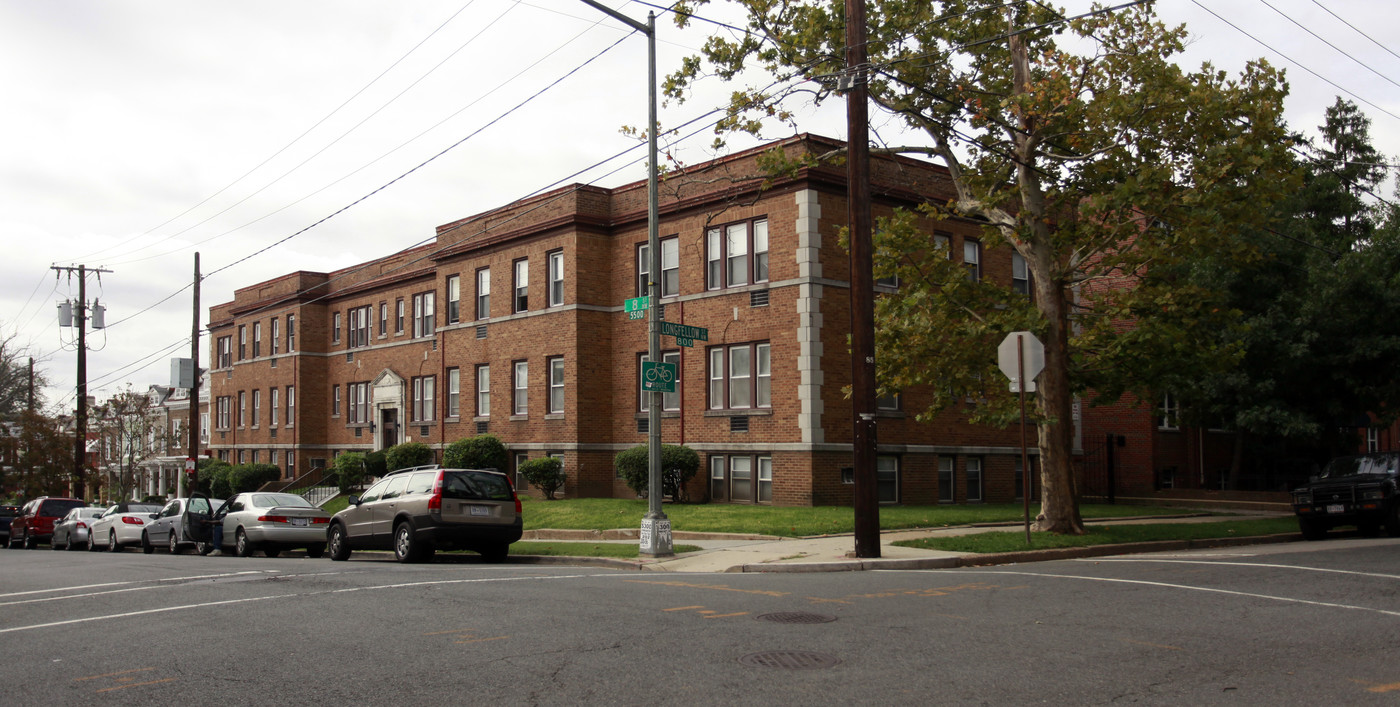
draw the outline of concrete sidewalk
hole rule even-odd
[[[888,531],[881,534],[881,557],[873,559],[854,558],[854,537],[850,534],[802,538],[673,532],[674,544],[698,545],[703,549],[663,559],[620,560],[608,558],[511,556],[513,561],[553,564],[591,565],[666,572],[709,573],[740,572],[812,572],[932,569],[1027,562],[1060,559],[1294,541],[1301,537],[1295,533],[1248,538],[1228,538],[1188,541],[1166,541],[1015,552],[986,555],[911,548],[893,545],[899,540],[962,535],[994,531],[1019,531],[1022,524],[998,524],[994,525]],[[603,533],[595,531],[530,531],[524,539],[590,542],[636,542],[634,529],[622,529]],[[1094,520],[1091,524],[1136,524],[1170,522],[1216,522],[1281,515],[1272,513],[1243,513],[1237,516],[1195,514]]]

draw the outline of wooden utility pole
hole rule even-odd
[[[870,202],[868,128],[867,42],[865,0],[846,0],[846,77],[851,84],[847,93],[848,151],[848,220],[850,231],[850,283],[852,362],[852,398],[854,429],[854,517],[855,555],[859,558],[881,557],[876,466],[874,313],[872,220]]]
[[[74,495],[78,497],[86,497],[86,476],[85,467],[87,416],[86,329],[87,320],[86,287],[86,278],[90,273],[99,275],[113,271],[99,268],[89,269],[83,264],[76,267],[51,266],[53,270],[71,275],[76,271],[78,275],[78,299],[73,308],[71,325],[78,327],[77,344],[77,405],[75,419],[74,463],[73,472]]]

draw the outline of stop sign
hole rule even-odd
[[[1023,372],[1025,381],[1024,392],[1034,392],[1035,388],[1033,381],[1044,368],[1044,346],[1033,333],[1026,331],[1009,333],[998,347],[998,367],[1011,381],[1010,391],[1015,392],[1023,392],[1018,376]],[[1020,354],[1018,362],[1018,347]]]

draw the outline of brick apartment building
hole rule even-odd
[[[612,189],[574,185],[441,226],[435,242],[331,273],[295,272],[237,290],[233,301],[211,307],[210,449],[228,462],[272,462],[290,479],[327,464],[338,452],[379,450],[409,440],[439,449],[454,440],[489,432],[506,442],[513,464],[547,454],[563,457],[567,496],[633,497],[614,468],[614,455],[648,439],[639,372],[647,350],[646,322],[629,320],[622,303],[643,293],[647,278],[647,214],[645,182]],[[764,149],[824,154],[842,143],[817,136],[800,136],[673,173],[661,187],[661,279],[665,320],[705,328],[709,338],[686,348],[663,336],[663,357],[681,369],[679,392],[664,395],[663,440],[696,449],[703,461],[691,494],[718,502],[799,505],[848,504],[853,496],[851,407],[842,390],[850,383],[848,257],[837,236],[847,217],[844,168],[814,167],[766,182],[757,162]],[[924,403],[917,389],[880,402],[878,462],[879,498],[890,503],[1008,502],[1020,496],[1019,432],[969,425],[965,409],[950,410],[930,425],[913,419]],[[875,214],[951,193],[945,170],[924,161],[882,157],[871,165]],[[975,276],[1013,285],[1013,253],[983,248],[976,223],[948,220],[926,225]]]

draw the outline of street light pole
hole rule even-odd
[[[655,13],[649,13],[645,25],[593,0],[580,0],[647,36],[648,44],[648,256],[649,263],[648,292],[650,305],[647,310],[648,332],[648,361],[655,365],[661,362],[660,342],[661,330],[660,308],[661,286],[661,258],[659,241],[658,172],[658,145]],[[648,459],[649,463],[648,510],[641,523],[639,554],[649,557],[669,557],[674,555],[670,522],[662,509],[663,485],[661,481],[661,423],[662,391],[651,391],[648,395]]]

